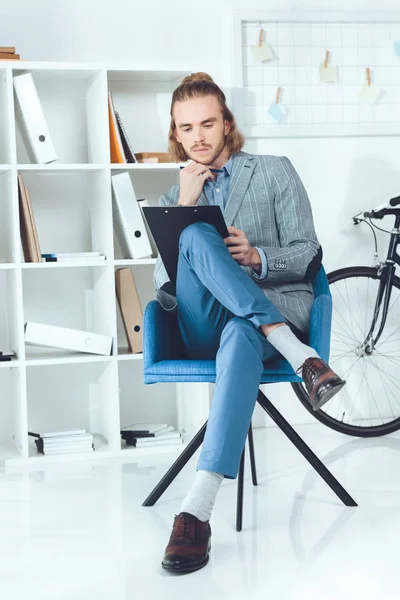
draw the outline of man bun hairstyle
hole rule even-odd
[[[186,162],[189,158],[181,143],[177,141],[174,134],[176,127],[173,111],[174,106],[176,102],[183,102],[193,98],[211,95],[217,97],[221,108],[223,120],[230,122],[230,130],[226,137],[226,146],[231,154],[235,154],[241,150],[244,144],[245,140],[244,136],[238,130],[234,116],[226,104],[226,100],[225,95],[209,74],[202,72],[197,72],[187,76],[183,79],[181,83],[174,91],[172,97],[170,112],[171,119],[169,133],[169,152],[174,162]]]

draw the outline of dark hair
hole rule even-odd
[[[169,152],[174,162],[183,162],[189,159],[182,145],[175,138],[176,125],[173,113],[173,109],[176,102],[182,102],[197,97],[212,95],[217,97],[222,111],[223,120],[230,122],[230,129],[226,139],[226,145],[231,155],[240,151],[244,145],[245,139],[238,129],[236,123],[234,116],[226,104],[226,99],[224,94],[208,73],[198,72],[185,77],[173,93],[170,112],[171,118],[169,133]]]

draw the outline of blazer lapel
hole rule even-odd
[[[240,153],[234,158],[228,195],[224,213],[224,218],[227,226],[231,226],[239,209],[250,182],[256,163],[254,156],[244,153]]]

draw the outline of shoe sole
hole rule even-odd
[[[346,381],[342,381],[336,385],[332,385],[325,391],[320,399],[315,402],[312,407],[314,411],[317,411],[323,406],[335,395],[343,388],[346,383]]]
[[[171,566],[165,565],[164,563],[160,563],[163,569],[173,573],[180,574],[185,574],[196,571],[204,567],[209,561],[209,556],[208,554],[206,558],[202,563],[198,563],[194,566],[185,567],[177,566]]]

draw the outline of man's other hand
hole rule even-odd
[[[249,266],[254,270],[260,272],[261,268],[261,259],[257,249],[251,246],[244,231],[231,226],[227,228],[230,236],[224,239],[224,241],[227,246],[229,251],[236,262],[243,266]]]

